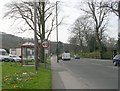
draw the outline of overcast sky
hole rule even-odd
[[[68,41],[68,37],[70,36],[70,31],[69,33],[68,28],[70,28],[70,26],[74,23],[75,19],[76,19],[81,15],[82,15],[80,11],[77,7],[78,3],[80,3],[80,0],[61,0],[59,3],[60,10],[58,15],[59,21],[61,17],[65,17],[64,21],[63,22],[64,24],[60,26],[59,27],[59,41],[65,42],[64,43]],[[13,34],[17,36],[24,37],[30,37],[34,38],[33,33],[34,32],[27,32],[21,33],[17,33],[17,28],[15,25],[14,27],[12,23],[10,23],[14,20],[6,19],[2,19],[3,16],[5,12],[5,7],[3,6],[7,3],[13,1],[11,0],[0,0],[1,1],[0,6],[0,30],[1,32],[5,32],[11,34]],[[106,33],[110,35],[109,36],[113,37],[117,39],[118,30],[117,29],[117,16],[116,18],[114,14],[110,19],[109,29],[110,30]],[[54,30],[51,35],[50,40],[55,41],[56,41],[56,31]],[[50,1],[55,3],[56,0],[50,0]],[[17,24],[18,26],[20,25],[18,24]]]

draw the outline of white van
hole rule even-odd
[[[0,49],[0,62],[4,61],[7,62],[11,61],[12,63],[13,59],[14,58],[9,57],[9,56],[5,49]]]
[[[68,51],[64,51],[66,52],[62,53],[62,60],[70,60],[71,59],[70,54]]]

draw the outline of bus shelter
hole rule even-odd
[[[27,42],[21,45],[21,64],[23,65],[27,65],[32,63],[33,65],[34,61],[34,44],[30,42]]]

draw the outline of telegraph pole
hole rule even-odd
[[[36,3],[38,2],[34,2],[34,54],[35,66],[35,70],[38,70],[38,48],[37,43],[38,45],[37,40],[37,33],[36,20],[36,15],[37,9],[36,5],[37,7]]]
[[[57,44],[56,53],[57,51],[57,63],[59,63],[59,62],[58,55],[59,57],[58,52],[58,10],[57,6],[58,8],[57,4],[58,6],[58,1],[56,1],[56,32]]]
[[[118,12],[119,16],[118,19],[119,17],[118,22],[118,52],[120,55],[120,1],[118,1]]]
[[[119,16],[118,21],[118,54],[120,54],[120,0],[118,2],[118,12]],[[118,90],[120,91],[120,68],[118,64]]]

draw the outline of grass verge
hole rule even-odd
[[[43,68],[38,68],[40,69],[36,71],[34,68],[35,67],[23,67],[19,65],[21,64],[17,63],[11,63],[7,62],[9,63],[5,62],[7,63],[2,63],[2,89],[7,89],[7,91],[10,91],[8,90],[12,91],[9,89],[15,90],[14,91],[18,89],[51,89],[51,69],[46,69],[42,67]]]

